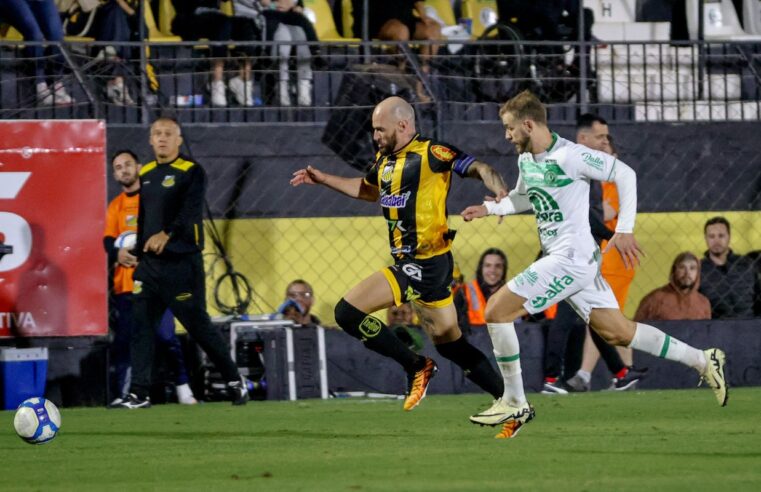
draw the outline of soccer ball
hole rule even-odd
[[[137,236],[135,231],[125,231],[116,238],[114,243],[114,247],[118,249],[125,248],[129,250],[133,249],[136,243]]]
[[[61,417],[58,408],[50,401],[40,397],[35,397],[26,400],[19,405],[14,418],[14,426],[17,433],[25,442],[32,444],[43,444],[52,440],[57,434],[61,425]]]

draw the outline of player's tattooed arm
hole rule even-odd
[[[469,167],[467,174],[470,177],[482,180],[484,184],[494,195],[496,201],[498,202],[508,194],[508,189],[501,175],[492,166],[477,160]]]

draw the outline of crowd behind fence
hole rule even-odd
[[[232,79],[238,79],[240,58],[214,59],[208,49],[218,43],[64,43],[62,56],[49,56],[42,63],[65,64],[62,80],[75,101],[57,105],[39,101],[34,89],[33,60],[25,57],[21,43],[0,43],[0,118],[103,118],[113,124],[146,123],[156,111],[172,107],[186,123],[327,121],[332,108],[362,104],[340,87],[346,77],[381,73],[393,79],[383,91],[404,93],[422,110],[430,111],[437,120],[487,120],[494,117],[494,108],[522,89],[532,89],[549,105],[551,121],[573,121],[579,112],[592,111],[604,114],[613,121],[758,121],[761,96],[761,45],[754,42],[731,42],[563,43],[516,41],[469,41],[437,43],[438,53],[430,58],[430,71],[423,71],[415,48],[432,42],[421,41],[411,48],[407,44],[378,42],[321,44],[320,56],[311,57],[309,73],[298,67],[298,57],[292,57],[286,66],[290,76],[285,84],[278,47],[294,43],[236,43],[252,47],[253,98],[240,98]],[[226,106],[215,104],[211,78],[212,64],[222,60],[229,83]],[[113,91],[116,78],[123,79],[123,90]],[[126,51],[133,55],[129,61],[115,55]],[[309,96],[298,99],[298,93],[307,91]],[[299,84],[307,76],[310,84]]]

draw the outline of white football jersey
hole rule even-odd
[[[515,195],[525,195],[535,214],[541,244],[545,253],[571,254],[575,252],[594,255],[597,247],[590,230],[589,218],[590,180],[615,181],[617,167],[630,168],[612,156],[572,142],[553,133],[552,145],[544,152],[536,155],[527,152],[519,156],[519,176],[515,191]],[[630,233],[633,228],[633,214],[626,214],[631,215],[616,231]],[[633,197],[636,211],[636,184]]]

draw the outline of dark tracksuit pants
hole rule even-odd
[[[115,389],[115,396],[123,397],[130,391],[131,377],[131,368],[130,348],[134,323],[133,314],[133,295],[129,293],[113,295],[113,305],[115,314],[114,337],[110,349],[110,355],[113,368],[111,387]],[[180,342],[175,334],[174,316],[170,310],[166,310],[160,321],[156,336],[159,343],[165,346],[168,352],[168,360],[170,368],[176,377],[175,383],[178,385],[187,384],[189,381]]]
[[[563,376],[567,379],[573,376],[580,367],[586,330],[586,325],[569,304],[560,301],[555,319],[551,322],[548,330],[545,353],[544,372],[545,377],[558,377]],[[591,329],[593,340],[609,370],[615,374],[625,367],[615,347],[608,344]]]
[[[212,324],[206,309],[205,280],[202,256],[198,253],[169,255],[165,252],[161,257],[146,255],[142,257],[134,275],[136,281],[133,303],[133,312],[135,323],[131,344],[133,374],[131,392],[142,398],[148,396],[152,380],[152,370],[154,354],[155,331],[166,309],[169,308],[207,355],[220,372],[226,382],[235,381],[240,377],[237,368],[230,355],[227,345],[219,332]]]

